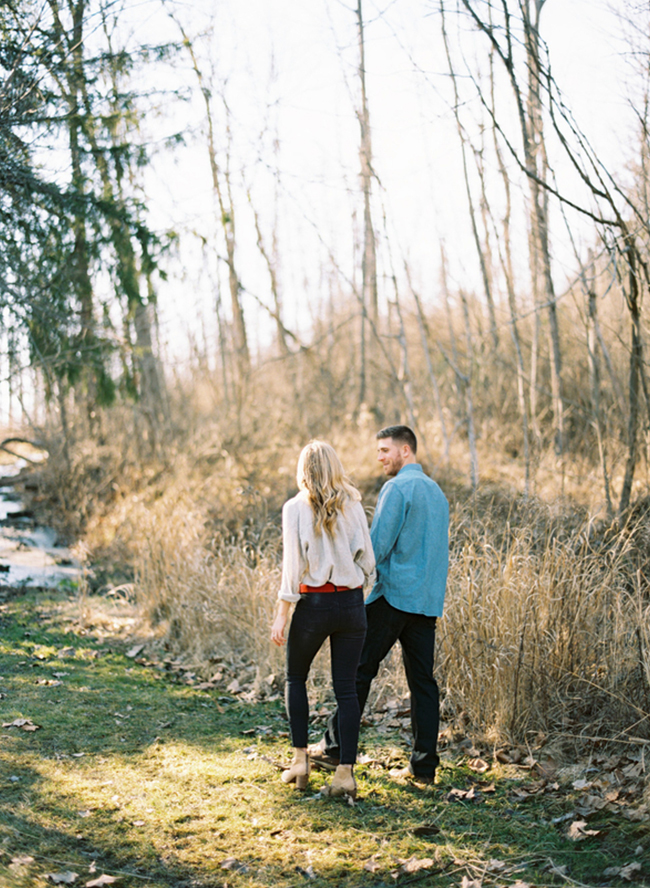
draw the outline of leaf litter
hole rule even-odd
[[[570,803],[572,810],[545,821],[550,824],[568,824],[558,829],[570,842],[594,841],[604,835],[599,818],[616,814],[632,821],[648,820],[648,810],[644,800],[646,765],[642,750],[619,755],[603,754],[573,766],[583,770],[567,782],[556,764],[539,750],[504,747],[490,753],[468,737],[462,744],[447,744],[447,756],[455,760],[454,768],[464,767],[475,775],[482,775],[499,765],[512,767],[512,774],[504,781],[502,773],[494,772],[492,782],[477,781],[474,777],[462,788],[449,786],[451,772],[443,781],[435,800],[485,805],[498,790],[521,810],[534,802],[552,799],[556,811],[558,803]],[[162,672],[171,680],[184,684],[203,694],[228,693],[244,704],[272,699],[276,677],[260,681],[257,691],[255,679],[247,680],[245,674],[233,675],[239,664],[225,664],[203,676],[179,661],[153,655],[138,657],[146,649],[143,645],[130,659],[143,666]],[[409,719],[406,701],[395,701],[368,719],[372,726],[403,732]],[[433,858],[413,855],[393,858],[392,878],[448,866]],[[399,753],[385,746],[360,756],[359,761],[368,771],[389,771]],[[643,871],[642,864],[628,859],[616,866],[602,867],[603,878],[617,878],[631,882],[638,881]],[[243,735],[255,736],[257,744],[275,741],[284,733],[262,724],[239,731]],[[508,861],[495,857],[483,863],[479,871],[497,878],[514,872]],[[423,839],[435,839],[442,830],[435,824],[422,824],[414,827],[401,826],[402,833]],[[220,866],[234,873],[247,873],[251,867],[237,857],[226,857]],[[72,877],[80,878],[70,870],[46,875],[52,884],[73,884]],[[475,865],[454,859],[454,864],[470,868],[470,875],[463,876],[464,886],[481,885],[482,879],[476,879]],[[1,726],[23,730],[38,730],[41,726],[28,719],[16,719]],[[374,873],[383,868],[380,860],[362,858],[357,865],[364,871]],[[118,879],[104,874],[84,883],[89,888],[113,884]],[[294,872],[312,880],[316,874],[311,866],[304,869],[296,866]],[[311,714],[317,722],[324,720],[330,712],[325,706]],[[63,648],[56,655],[77,657],[77,648]],[[557,865],[552,872],[569,874],[568,867]],[[529,883],[517,880],[510,888],[526,888]],[[88,817],[92,811],[83,810],[77,816]],[[256,754],[255,760],[269,760],[265,755]],[[230,699],[219,697],[220,703],[228,704]],[[253,755],[257,749],[250,746],[248,755]],[[120,720],[128,717],[122,708]],[[275,830],[276,837],[285,832]],[[172,720],[163,724],[173,726]]]

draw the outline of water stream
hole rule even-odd
[[[58,545],[57,533],[53,529],[37,525],[18,497],[13,486],[0,486],[0,586],[30,585],[35,586],[54,586],[66,579],[73,581],[79,578],[80,566],[68,548]],[[0,474],[5,478],[16,476],[26,464],[22,459],[13,464],[0,466]]]

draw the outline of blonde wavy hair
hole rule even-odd
[[[361,499],[360,493],[345,474],[342,464],[334,448],[326,442],[319,440],[313,440],[303,448],[298,461],[297,472],[297,483],[300,490],[305,492],[314,514],[314,529],[317,534],[321,534],[324,530],[329,536],[333,535],[339,513],[342,512],[348,499],[355,501]]]

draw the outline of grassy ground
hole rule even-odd
[[[209,689],[160,660],[139,662],[118,633],[128,622],[123,605],[85,601],[84,621],[70,591],[0,590],[0,848],[0,886],[94,885],[151,886],[163,888],[325,885],[381,887],[419,883],[432,886],[612,885],[650,883],[650,831],[643,804],[644,750],[600,750],[569,772],[530,759],[516,766],[516,756],[449,746],[435,786],[419,789],[390,775],[390,767],[406,763],[406,745],[396,726],[367,726],[362,737],[363,764],[357,767],[360,795],[355,805],[319,795],[325,778],[317,772],[303,795],[282,784],[273,763],[288,757],[287,725],[278,693],[264,700],[239,693],[226,673]],[[96,610],[103,620],[88,618]]]

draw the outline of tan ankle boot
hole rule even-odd
[[[356,798],[357,790],[356,782],[352,772],[352,765],[338,765],[333,778],[327,789],[326,795],[337,797],[347,795],[354,799]]]
[[[309,757],[306,749],[295,748],[293,761],[290,767],[283,772],[281,776],[282,781],[286,783],[295,783],[296,789],[305,790],[307,787],[310,769],[309,764]]]

